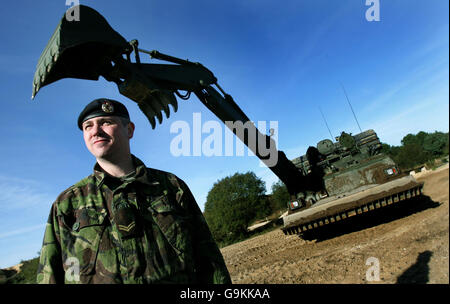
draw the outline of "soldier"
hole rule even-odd
[[[83,132],[84,142],[97,161],[93,173],[61,193],[52,205],[44,237],[37,277],[37,283],[232,283],[221,253],[213,239],[205,220],[190,190],[182,180],[170,173],[146,167],[143,162],[131,154],[129,142],[133,135],[135,126],[130,120],[128,112],[124,105],[117,101],[108,99],[96,99],[87,105],[79,115],[78,126]]]

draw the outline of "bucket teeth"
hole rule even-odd
[[[152,96],[152,106],[155,110],[156,115],[159,123],[162,124],[163,118],[161,111],[166,111],[165,108],[163,97],[164,96],[163,92],[162,92],[158,90],[158,91],[153,92],[151,96]]]
[[[144,101],[139,103],[138,104],[138,105],[141,110],[145,115],[149,121],[152,127],[152,129],[155,129],[156,125],[155,118],[155,112],[153,108],[151,106],[151,102]]]
[[[138,102],[139,107],[144,113],[152,125],[152,129],[155,129],[156,125],[155,116],[159,123],[162,124],[163,118],[162,112],[164,112],[167,119],[170,117],[170,112],[169,103],[173,106],[175,113],[177,110],[177,101],[173,93],[169,91],[163,91],[157,90],[140,102]]]
[[[174,112],[177,112],[178,108],[178,105],[176,97],[172,94],[171,97],[172,100],[171,105],[173,106]]]
[[[167,119],[170,117],[170,110],[168,105],[172,103],[171,98],[172,96],[173,98],[173,93],[166,91],[160,91],[158,100],[161,107],[165,114]]]
[[[178,109],[178,105],[177,100],[172,92],[168,91],[160,91],[158,90],[153,92],[143,100],[138,103],[139,107],[148,119],[154,130],[156,126],[155,116],[158,121],[161,125],[163,120],[163,111],[167,119],[170,117],[170,112],[169,103],[173,106],[175,113]]]
[[[162,124],[163,117],[161,112],[159,109],[155,111],[156,116],[158,120],[159,124]]]

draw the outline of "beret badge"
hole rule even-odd
[[[102,110],[106,113],[110,113],[109,114],[114,112],[114,107],[112,103],[106,100],[102,102],[102,107],[101,105]]]

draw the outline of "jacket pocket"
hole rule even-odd
[[[191,255],[190,253],[192,249],[191,239],[190,230],[191,232],[190,222],[190,218],[185,211],[171,202],[167,195],[162,195],[155,198],[151,199],[148,209],[152,214],[153,219],[164,235],[168,242],[178,255],[182,257],[184,260]]]
[[[67,259],[72,258],[70,259],[71,263],[65,263],[64,269],[67,273],[69,267],[74,267],[74,262],[78,264],[81,282],[84,283],[86,275],[94,274],[96,261],[99,249],[100,241],[106,227],[104,224],[106,216],[106,212],[104,209],[100,212],[92,208],[82,208],[75,211],[74,214],[75,220],[62,243],[66,245]]]

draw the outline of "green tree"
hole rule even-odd
[[[436,131],[433,133],[428,133],[421,131],[416,134],[408,134],[401,139],[402,146],[393,146],[383,143],[382,146],[382,151],[388,155],[403,169],[409,169],[433,160],[440,156],[448,154],[448,150],[449,140],[448,133],[445,133]]]
[[[287,208],[287,204],[290,199],[290,196],[284,183],[279,180],[278,182],[273,184],[271,188],[272,192],[271,199],[273,203],[272,207],[273,211],[278,210],[282,210]]]
[[[381,152],[385,154],[390,155],[391,151],[391,146],[389,144],[383,143],[382,144]]]
[[[417,135],[409,134],[405,135],[401,141],[402,145],[404,146],[412,144],[416,144],[420,146],[423,146],[425,139],[428,135],[429,134],[423,131],[421,131],[416,134]]]
[[[216,241],[222,244],[230,243],[244,237],[247,233],[247,228],[257,215],[270,213],[270,208],[268,204],[268,200],[264,197],[265,191],[265,182],[260,179],[251,171],[246,173],[237,173],[232,176],[226,177],[216,182],[208,194],[204,214],[213,235]]]
[[[411,143],[402,147],[402,148],[397,156],[398,158],[397,163],[401,168],[408,169],[413,168],[413,167],[426,162],[429,160],[429,154],[424,151],[423,147],[416,143]]]
[[[446,151],[448,154],[448,143],[449,139],[448,137],[448,133],[444,133],[436,131],[434,133],[428,134],[424,140],[423,145],[424,150],[434,157],[440,156],[446,153]]]

